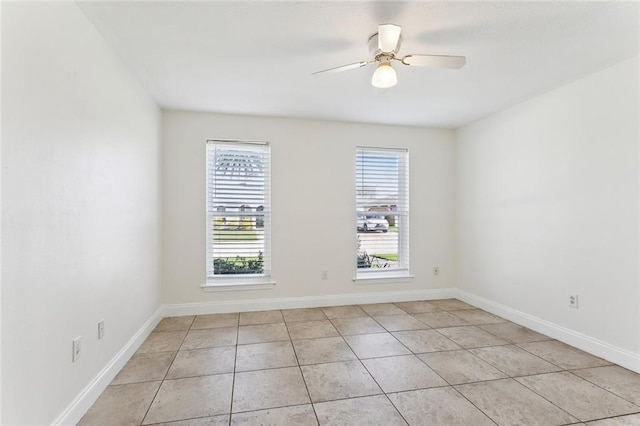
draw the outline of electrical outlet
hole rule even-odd
[[[72,347],[72,362],[75,362],[79,360],[81,353],[81,336],[79,336],[73,340]]]
[[[569,307],[577,309],[578,307],[578,294],[576,293],[569,293],[568,296],[568,305]]]
[[[98,340],[100,340],[104,338],[105,332],[105,327],[104,320],[100,320],[98,323]]]
[[[321,279],[323,280],[327,280],[328,278],[328,270],[322,270],[321,273]]]
[[[439,275],[439,271],[440,273],[439,267],[433,267],[433,275],[437,275],[435,276]]]

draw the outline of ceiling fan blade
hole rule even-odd
[[[312,73],[312,75],[324,73],[336,73],[353,69],[362,67],[367,65],[375,61],[363,61],[355,63],[354,63],[337,67],[319,71]]]
[[[406,65],[425,67],[458,69],[462,67],[466,64],[466,58],[463,56],[430,55],[407,55],[400,60]]]
[[[387,53],[396,51],[400,37],[402,27],[392,24],[381,24],[378,28],[378,47],[380,51]]]

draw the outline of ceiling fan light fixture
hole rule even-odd
[[[389,88],[395,86],[397,83],[397,75],[395,71],[391,66],[389,62],[381,62],[375,71],[372,76],[371,84],[375,87],[380,88]]]
[[[397,84],[397,78],[396,71],[390,66],[393,60],[406,66],[417,67],[458,69],[464,66],[467,59],[463,56],[437,55],[409,54],[399,57],[398,52],[400,48],[402,27],[394,24],[382,24],[378,26],[378,32],[369,37],[367,41],[371,59],[319,71],[312,74],[335,73],[354,69],[374,64],[378,65],[372,76],[371,83],[375,88],[391,88]]]

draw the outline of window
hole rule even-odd
[[[270,273],[270,149],[269,143],[256,143],[210,140],[206,144],[207,188],[207,285],[230,284],[230,280],[237,282],[231,284],[249,284],[257,282],[255,278],[268,277]]]
[[[408,186],[408,150],[358,147],[356,151],[356,213],[357,251],[356,255],[357,269],[357,278],[380,278],[384,276],[408,276],[409,268],[408,220],[409,213]]]

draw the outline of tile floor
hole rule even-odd
[[[441,300],[164,318],[79,423],[83,425],[331,425],[550,425],[582,424],[602,426],[640,425],[640,375],[461,302],[452,299]]]

